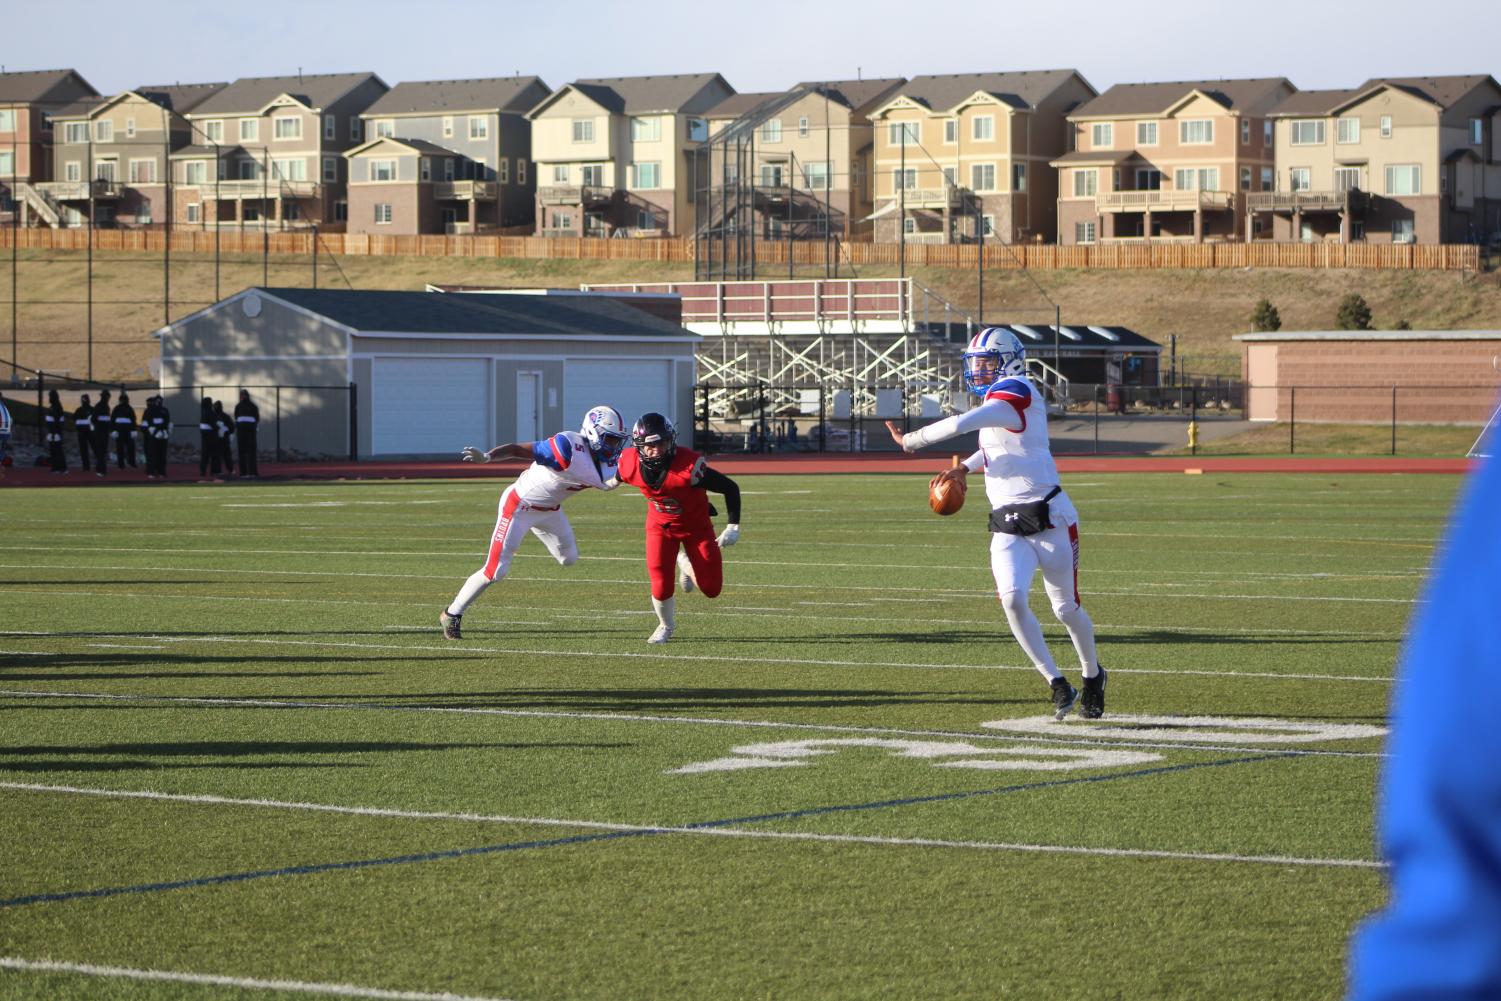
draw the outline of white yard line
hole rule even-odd
[[[498,823],[615,831],[803,841],[905,847],[934,847],[979,850],[1074,854],[1078,855],[1329,867],[1384,868],[1384,864],[1376,860],[1206,853],[1151,849],[1139,849],[831,834],[717,827],[642,825],[570,819],[428,811],[412,811],[373,807],[354,807],[303,802],[236,798],[202,794],[176,794],[134,790],[111,790],[24,783],[0,782],[0,789],[45,793],[265,808],[393,818]]]
[[[108,978],[221,986],[247,990],[279,991],[352,998],[377,999],[381,1001],[505,1001],[499,998],[457,994],[391,990],[350,984],[322,983],[292,980],[273,980],[223,975],[99,965],[45,960],[31,960],[15,957],[0,957],[0,969],[46,973],[69,973]]]
[[[91,693],[26,690],[0,690],[0,698],[98,700],[259,708],[402,712],[679,725],[910,737],[952,737],[1013,743],[1055,745],[1090,745],[1190,751],[1266,754],[1267,746],[1239,746],[1231,744],[1139,741],[1113,738],[1101,740],[1088,736],[1088,724],[1078,721],[1059,725],[1059,736],[1035,737],[1017,733],[914,729],[642,714],[484,708],[457,706],[407,706],[394,703],[331,703],[315,701],[106,693]],[[1278,756],[1361,758],[1384,758],[1384,752],[1330,751],[1277,747]],[[1107,718],[1100,725],[1113,722]]]

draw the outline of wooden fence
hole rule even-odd
[[[1340,268],[1414,270],[1481,270],[1481,249],[1473,245],[1285,243],[1215,243],[1207,244],[1139,244],[1063,246],[1036,244],[985,246],[985,268],[997,270],[1118,269]],[[318,252],[337,255],[456,257],[637,261],[692,263],[694,241],[681,239],[611,239],[489,235],[388,235],[319,233]],[[220,252],[311,256],[313,233],[180,230],[170,233],[172,253],[213,253],[217,242]],[[846,264],[898,266],[902,256],[910,267],[976,268],[980,251],[977,246],[851,242],[839,245],[840,260]],[[17,238],[22,249],[85,250],[90,235],[87,229],[0,228],[0,248],[10,248]],[[821,241],[763,242],[755,244],[755,261],[769,268],[789,263],[816,266],[825,264],[825,247]],[[164,230],[93,230],[93,247],[98,250],[161,252],[168,235]]]

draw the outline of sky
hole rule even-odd
[[[1368,0],[1357,6],[1322,0],[1264,0],[1231,4],[1217,0],[1152,8],[1104,0],[1017,4],[980,0],[762,0],[754,5],[682,0],[514,3],[509,0],[245,0],[47,0],[12,5],[0,30],[0,62],[8,71],[73,67],[104,95],[147,84],[192,83],[301,73],[375,71],[386,83],[533,74],[554,88],[579,78],[718,71],[738,92],[782,91],[801,81],[1074,68],[1100,92],[1117,83],[1287,76],[1300,89],[1349,88],[1376,76],[1501,74],[1501,4],[1493,0],[1438,0],[1417,6],[1408,0]]]

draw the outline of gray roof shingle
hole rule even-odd
[[[702,90],[720,76],[716,73],[584,79],[575,82],[575,87],[595,100],[600,99],[595,95],[601,91],[613,92],[618,107],[605,106],[610,110],[628,114],[679,111]]]
[[[42,104],[72,100],[80,94],[97,94],[93,87],[73,69],[58,69],[54,70],[24,71],[0,73],[0,103],[31,103]]]
[[[313,108],[327,107],[366,81],[379,78],[370,72],[335,74],[313,74],[239,79],[200,104],[190,113],[194,116],[229,115],[245,115],[258,113],[265,105],[282,94],[291,94]]]
[[[532,75],[461,80],[417,81],[399,83],[361,114],[372,116],[421,113],[484,112],[502,112],[524,113],[548,95],[550,89],[539,77]]]
[[[1252,107],[1275,96],[1280,87],[1291,85],[1281,77],[1231,80],[1186,81],[1118,84],[1073,111],[1070,119],[1121,115],[1158,115],[1197,89],[1228,109],[1243,109]]]
[[[927,75],[914,77],[899,89],[898,93],[919,102],[934,111],[947,111],[977,92],[985,92],[1017,108],[1036,107],[1049,95],[1077,73],[1071,69],[970,74]]]

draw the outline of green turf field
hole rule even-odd
[[[925,476],[746,476],[743,542],[729,550],[723,596],[680,595],[674,640],[653,648],[638,495],[583,493],[568,503],[583,559],[563,569],[528,539],[512,570],[466,614],[464,642],[444,642],[435,618],[485,551],[501,481],[4,490],[0,505],[0,999],[361,997],[563,999],[1339,998],[1349,929],[1384,897],[1372,840],[1373,796],[1396,650],[1459,481],[1451,476],[1117,474],[1066,478],[1083,519],[1081,590],[1111,675],[1105,720],[1052,723],[1045,684],[1008,635],[989,577],[982,502],[944,520],[927,512]],[[1055,654],[1077,684],[1078,664],[1037,583],[1032,596]]]

